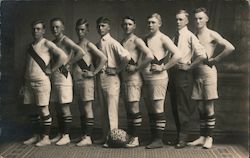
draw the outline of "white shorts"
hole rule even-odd
[[[90,78],[92,79],[86,79],[78,81],[75,81],[75,86],[74,90],[75,93],[81,101],[93,101],[94,99],[94,87],[95,89],[94,82],[94,78]]]
[[[32,81],[28,81],[25,83],[24,90],[24,104],[35,104],[39,106],[48,106],[49,104],[51,88],[51,84],[49,79],[45,79],[45,80],[33,82]]]
[[[50,100],[52,102],[59,102],[60,104],[71,103],[73,100],[73,86],[71,85],[52,85],[51,95]]]
[[[144,90],[143,90],[145,94],[145,98],[146,97],[151,100],[164,100],[166,95],[167,88],[168,82],[168,78],[164,79],[156,80],[146,80],[144,86]]]
[[[192,99],[195,100],[209,100],[218,99],[217,82],[217,72],[215,67],[211,68],[205,65],[202,65],[204,66],[198,68],[195,72],[195,78],[192,95]]]
[[[126,101],[131,102],[140,101],[141,95],[142,82],[140,81],[127,81],[123,82],[124,93],[125,99]]]

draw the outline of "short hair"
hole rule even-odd
[[[100,17],[96,20],[96,24],[105,23],[110,25],[111,22],[109,18],[105,17]]]
[[[196,9],[195,12],[196,13],[202,12],[206,14],[208,17],[208,12],[206,8],[202,7],[200,7]]]
[[[160,23],[162,23],[162,20],[160,14],[156,13],[154,13],[150,15],[146,18],[148,19],[151,18],[155,18],[159,20]]]
[[[62,18],[56,17],[50,20],[50,24],[51,24],[55,21],[60,21],[64,26],[64,20]]]
[[[31,24],[31,27],[33,27],[37,24],[42,24],[42,25],[45,30],[46,27],[44,21],[40,19],[36,19],[38,20],[34,20]]]
[[[184,9],[181,9],[177,11],[176,15],[180,14],[184,14],[187,18],[189,17],[189,13]]]
[[[81,25],[84,25],[88,28],[89,27],[89,23],[87,19],[81,18],[79,18],[76,23],[75,28],[76,28]]]
[[[132,16],[126,16],[122,18],[122,22],[126,19],[128,19],[134,22],[135,23],[136,23],[135,18]]]

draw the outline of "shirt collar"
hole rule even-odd
[[[108,33],[101,38],[101,39],[105,41],[109,39],[111,37],[110,34],[111,33]]]
[[[180,34],[188,30],[186,25],[185,27],[184,27],[180,30],[178,31],[179,33]]]

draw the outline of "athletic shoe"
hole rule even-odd
[[[58,146],[69,144],[70,142],[69,134],[63,134],[62,138],[55,144],[58,145],[60,145]]]
[[[90,136],[86,136],[82,137],[82,140],[75,145],[78,146],[80,147],[83,146],[92,145],[92,141]]]
[[[30,145],[35,143],[39,141],[40,136],[38,134],[34,134],[36,135],[32,135],[34,136],[32,137],[22,143],[25,145]]]

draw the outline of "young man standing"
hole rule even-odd
[[[195,109],[195,105],[191,104],[191,97],[193,82],[192,69],[196,67],[201,61],[205,59],[206,56],[204,47],[200,43],[196,36],[190,31],[189,31],[187,27],[189,14],[184,10],[179,10],[176,15],[177,28],[177,32],[174,38],[174,42],[181,52],[181,59],[175,67],[170,70],[170,77],[169,88],[171,100],[172,109],[175,122],[177,130],[177,138],[175,146],[176,149],[185,148],[187,139],[190,125],[190,116],[194,113]]]
[[[64,145],[70,143],[70,136],[69,138],[70,126],[72,121],[72,117],[70,109],[70,104],[73,100],[73,84],[71,75],[69,71],[71,66],[76,62],[82,58],[85,53],[81,48],[70,39],[66,36],[64,34],[64,23],[62,19],[58,18],[55,18],[50,21],[51,26],[51,30],[53,34],[55,37],[54,43],[66,53],[67,59],[64,63],[65,64],[52,74],[52,85],[51,102],[55,102],[57,111],[57,115],[58,123],[60,129],[60,133],[53,139],[50,141],[54,142],[58,145]]]
[[[143,70],[143,74],[145,93],[145,103],[147,106],[150,124],[151,130],[151,142],[145,147],[149,149],[158,148],[164,147],[162,140],[166,122],[164,110],[164,102],[166,94],[167,87],[168,81],[168,77],[167,70],[173,66],[179,61],[180,57],[180,53],[178,49],[171,40],[171,39],[160,31],[161,23],[162,25],[161,17],[158,13],[154,13],[147,18],[149,33],[146,37],[145,41],[147,45],[152,52],[154,56],[154,58],[148,66]],[[166,57],[168,56],[167,52],[171,53],[171,58],[166,64],[165,61]]]
[[[24,103],[26,108],[27,108],[26,112],[28,112],[31,120],[33,132],[34,136],[22,143],[28,145],[36,143],[36,146],[43,146],[51,144],[49,137],[50,128],[52,120],[48,107],[49,103],[51,87],[49,76],[61,66],[66,59],[63,51],[59,48],[52,42],[48,40],[43,37],[45,33],[45,26],[43,21],[37,20],[32,23],[32,33],[34,40],[29,46],[27,52],[28,52],[26,61],[25,84],[22,89],[24,97]],[[57,57],[58,59],[51,68],[48,66],[51,60],[52,55]],[[39,142],[40,132],[40,128],[39,119],[43,127],[42,133],[42,138]]]
[[[76,92],[74,93],[78,95],[78,102],[79,106],[82,132],[82,140],[75,145],[82,146],[91,145],[92,143],[91,137],[93,129],[94,124],[93,103],[94,98],[95,82],[94,84],[96,74],[102,69],[107,60],[106,56],[92,43],[86,38],[87,34],[89,31],[89,24],[87,20],[82,18],[77,20],[75,28],[79,39],[78,45],[86,52],[86,55],[75,64],[73,70],[74,83]],[[94,60],[97,56],[98,62],[94,69]]]
[[[120,89],[120,80],[118,74],[127,64],[131,59],[130,53],[125,49],[123,48],[121,44],[111,37],[110,33],[110,20],[105,17],[101,17],[96,20],[97,28],[98,32],[101,38],[97,45],[99,49],[103,52],[107,59],[107,62],[102,69],[98,76],[97,82],[99,85],[102,99],[98,100],[103,103],[103,112],[104,116],[103,123],[103,137],[104,141],[109,131],[113,129],[118,128],[118,105]],[[104,147],[109,147],[105,142]]]
[[[213,143],[212,134],[214,128],[216,120],[215,121],[214,103],[214,99],[218,99],[217,84],[217,71],[215,65],[217,63],[234,51],[234,46],[220,35],[216,32],[207,28],[207,23],[209,19],[205,8],[198,8],[195,12],[195,16],[197,31],[197,36],[201,43],[205,47],[207,54],[207,60],[196,68],[194,72],[195,76],[195,84],[193,90],[192,99],[197,100],[200,117],[200,137],[196,140],[187,145],[201,145],[205,148],[208,149],[212,147],[212,141]],[[221,53],[214,57],[214,51],[217,45],[223,46],[224,48]]]
[[[134,31],[136,27],[136,23],[134,17],[128,16],[123,18],[122,23],[122,28],[124,31],[125,36],[121,43],[122,43],[123,47],[128,50],[131,56],[131,59],[127,65],[126,70],[122,71],[122,78],[124,90],[126,106],[127,114],[127,132],[130,137],[130,142],[125,146],[130,147],[135,147],[139,146],[138,131],[141,125],[142,119],[141,114],[139,108],[139,103],[141,95],[142,82],[142,78],[140,72],[141,69],[146,67],[154,58],[154,57],[151,51],[145,44],[143,40],[135,35]]]

